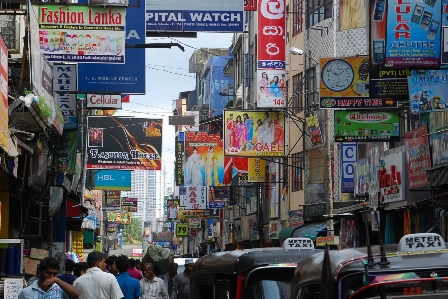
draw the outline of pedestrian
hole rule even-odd
[[[154,273],[154,266],[150,263],[146,263],[143,268],[144,278],[140,282],[140,286],[142,295],[142,299],[151,299],[155,298],[170,299],[167,293],[167,289],[163,280],[157,277]]]
[[[80,295],[79,299],[119,299],[123,297],[123,294],[114,275],[104,272],[106,269],[106,260],[105,255],[101,252],[95,251],[90,253],[87,258],[88,268],[87,272],[83,275],[75,280],[73,286],[79,290]]]
[[[116,267],[120,273],[116,277],[117,280],[122,292],[124,295],[123,299],[137,299],[141,297],[141,293],[140,284],[138,280],[134,278],[132,278],[128,272],[129,266],[129,258],[123,255],[119,255],[116,260]]]
[[[119,272],[116,265],[117,256],[113,255],[106,257],[106,265],[107,271],[115,276],[116,276]]]
[[[78,262],[77,264],[76,262],[75,268],[73,272],[76,277],[79,277],[85,274],[88,268],[88,266],[87,262]]]
[[[139,282],[143,277],[142,272],[136,268],[137,262],[138,261],[134,259],[130,259],[129,264],[129,269],[127,270],[129,274],[131,277],[137,279]]]
[[[194,262],[192,258],[188,258],[186,259],[185,260],[185,267],[184,272],[178,274],[174,277],[172,290],[171,295],[171,299],[189,299],[190,297],[190,282],[191,272],[193,268],[194,264]]]
[[[79,291],[71,285],[63,281],[57,277],[59,270],[59,261],[53,257],[47,257],[40,261],[37,270],[38,281],[36,280],[29,286],[22,290],[19,294],[18,299],[37,299],[41,298],[62,299],[70,298],[75,299],[79,298]]]
[[[75,267],[76,263],[73,261],[69,259],[66,259],[65,262],[65,273],[58,276],[58,278],[67,283],[71,285],[73,285],[73,283],[76,279],[77,278],[74,274],[73,276],[73,271]]]
[[[170,294],[172,293],[173,281],[175,277],[178,273],[178,265],[177,263],[173,263],[171,272],[169,272],[168,290],[168,294]]]

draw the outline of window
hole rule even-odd
[[[302,89],[303,79],[303,73],[295,74],[292,78],[292,83],[293,87],[292,92],[292,109],[294,113],[296,113],[303,109],[304,105],[303,100],[303,92],[302,94],[303,88]]]
[[[309,106],[313,104],[317,104],[319,103],[317,87],[316,70],[315,66],[311,68],[306,71],[306,96],[307,106]]]
[[[332,17],[333,8],[332,7],[333,1],[331,0],[311,0],[307,1],[308,6],[307,9],[308,16],[307,21],[308,28],[309,28],[327,19]]]
[[[303,176],[302,176],[304,165],[303,152],[299,152],[299,153],[292,154],[292,191],[296,191],[304,189],[303,188]]]
[[[292,13],[293,19],[293,27],[292,36],[295,36],[302,32],[303,32],[304,28],[304,0],[293,0],[293,9]]]

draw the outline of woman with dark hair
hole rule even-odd
[[[197,153],[197,148],[195,145],[193,148],[193,153],[188,159],[186,165],[186,185],[202,185],[203,181],[202,174],[200,168],[200,164],[202,160],[202,156],[201,155]]]
[[[278,76],[274,76],[273,80],[271,81],[269,89],[270,91],[270,95],[276,97],[283,97],[283,93],[280,87],[279,82],[279,78]]]
[[[240,115],[238,115],[236,119],[235,130],[235,147],[239,149],[246,143],[247,133],[247,127],[246,125],[242,120]]]
[[[253,135],[254,131],[254,122],[253,118],[249,117],[248,113],[244,113],[243,115],[244,121],[246,125],[247,131],[247,141],[252,142]]]

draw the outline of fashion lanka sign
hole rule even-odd
[[[251,157],[264,156],[279,157],[284,156],[285,152],[284,144],[285,136],[284,132],[285,124],[285,113],[278,111],[267,111],[259,110],[255,111],[245,110],[226,110],[224,113],[225,124],[224,135],[224,156]]]
[[[54,5],[43,5],[38,8],[39,14],[39,31],[40,49],[44,56],[48,61],[69,62],[120,64],[125,62],[125,27],[126,21],[125,12],[125,8],[115,7],[100,7],[78,6]]]
[[[359,142],[398,141],[400,140],[399,127],[399,111],[383,112],[349,111],[335,110],[334,114],[335,124],[335,141],[342,142]]]
[[[440,39],[441,37],[441,19],[442,13],[441,4],[441,0],[428,0],[424,1],[412,0],[391,0],[386,2],[388,7],[387,22],[387,40],[385,50],[385,64],[389,66],[421,66],[425,67],[436,66],[440,65],[441,51]],[[378,18],[382,18],[382,14],[378,14]],[[375,1],[378,3],[386,1]]]
[[[88,120],[87,165],[87,169],[112,169],[145,170],[161,170],[162,132],[162,119],[132,118],[124,117],[102,116],[90,116]]]

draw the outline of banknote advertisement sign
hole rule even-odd
[[[162,133],[162,119],[133,118],[106,116],[90,116],[88,120],[87,165],[87,169],[96,169],[161,170]]]

